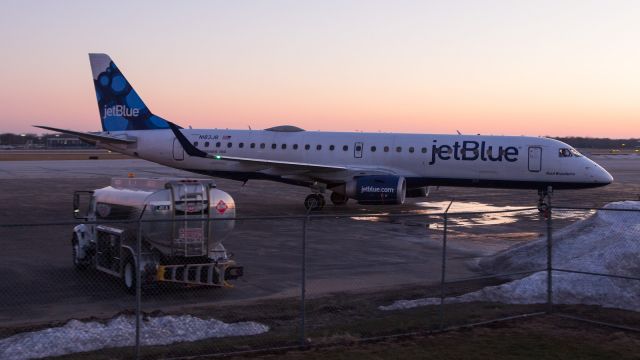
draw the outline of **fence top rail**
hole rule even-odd
[[[588,207],[583,207],[563,206],[552,206],[551,209],[552,211],[555,210],[561,211],[566,210],[574,210],[597,211],[608,211],[629,212],[640,212],[640,209],[632,209],[616,208]]]
[[[428,216],[433,217],[450,217],[517,212],[536,210],[536,208],[532,207],[530,208],[522,208],[503,210],[454,212],[445,213],[441,212],[407,213],[398,213],[394,214],[384,213],[318,214],[284,215],[256,216],[239,216],[231,218],[212,218],[202,219],[198,218],[190,219],[179,218],[173,219],[144,219],[140,220],[136,219],[119,220],[87,221],[80,219],[73,221],[40,222],[24,223],[16,223],[0,224],[0,228],[24,227],[29,226],[51,226],[74,225],[80,223],[92,225],[107,224],[157,223],[163,222],[206,221],[227,221],[234,220],[238,221],[275,220],[301,220],[306,219],[310,220],[317,219],[346,219],[356,217],[363,218],[415,218]]]

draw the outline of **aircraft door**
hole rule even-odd
[[[361,142],[356,142],[354,145],[354,157],[357,158],[362,158],[363,147],[363,143]]]
[[[542,147],[533,146],[528,148],[528,167],[529,171],[534,172],[540,172],[541,170],[541,163]]]
[[[174,138],[173,145],[173,156],[174,160],[178,160],[179,161],[184,160],[184,150],[182,146],[177,138]]]

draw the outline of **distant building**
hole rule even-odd
[[[50,137],[46,139],[46,147],[49,148],[91,148],[95,146],[84,142],[77,138],[73,137]]]

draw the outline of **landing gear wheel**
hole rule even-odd
[[[306,209],[309,210],[314,211],[321,210],[324,206],[326,202],[325,201],[324,197],[320,194],[309,194],[305,199],[304,204]]]
[[[135,264],[132,258],[130,256],[125,260],[125,264],[123,268],[122,280],[124,288],[128,293],[133,294],[136,292],[136,275]]]
[[[348,197],[342,194],[340,194],[336,192],[332,192],[330,199],[333,204],[337,206],[346,204],[348,200]]]
[[[77,270],[84,270],[87,268],[88,264],[84,261],[78,258],[79,248],[79,243],[77,237],[77,236],[74,232],[72,240],[72,259],[74,267]]]
[[[550,186],[546,189],[539,189],[538,192],[538,197],[539,195],[537,207],[538,211],[542,214],[547,214],[549,210],[550,207],[551,197],[553,190]]]
[[[539,203],[537,207],[538,211],[541,213],[546,213],[548,210],[548,205],[544,203]]]

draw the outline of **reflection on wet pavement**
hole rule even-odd
[[[453,202],[449,211],[448,221],[450,225],[463,227],[468,226],[502,225],[515,223],[522,220],[540,220],[542,214],[536,209],[522,207],[506,206],[496,206],[485,203],[475,202]],[[416,206],[424,208],[408,211],[413,214],[421,214],[430,215],[429,218],[434,220],[441,218],[440,214],[444,213],[450,203],[449,201],[440,201],[428,202],[415,203]],[[553,219],[574,220],[580,220],[592,215],[595,211],[568,211],[564,210],[553,212]],[[350,219],[362,221],[381,221],[388,220],[387,213],[383,213],[378,216],[355,216]],[[439,228],[442,224],[437,221],[432,222],[432,228]]]

